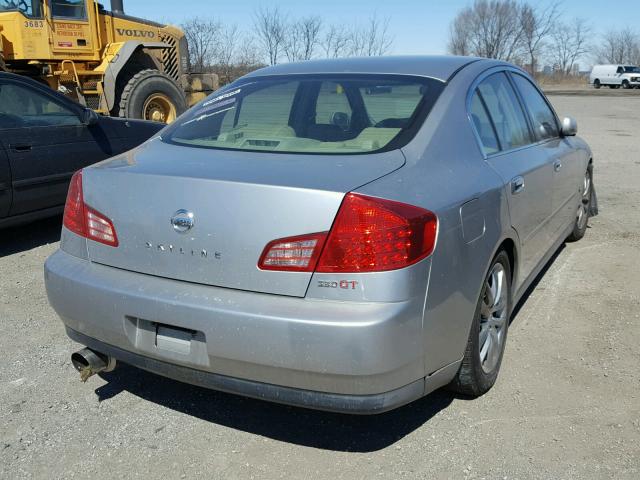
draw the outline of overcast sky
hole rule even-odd
[[[274,0],[270,1],[250,0],[221,1],[203,0],[166,1],[148,0],[125,0],[125,12],[131,15],[178,24],[190,17],[213,17],[234,24],[247,31],[251,29],[254,10],[262,5],[277,5],[292,16],[319,15],[328,23],[357,24],[365,21],[373,12],[390,19],[390,31],[394,38],[393,54],[445,54],[450,21],[462,7],[472,4],[472,0],[452,0],[440,1],[418,0],[317,0],[313,1],[295,0]],[[568,21],[577,16],[587,19],[595,27],[595,37],[611,28],[629,26],[640,31],[640,4],[634,0],[628,1],[563,0],[562,4],[563,20]],[[532,4],[541,3],[533,0]]]

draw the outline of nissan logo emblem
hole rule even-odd
[[[193,212],[184,209],[180,209],[172,216],[171,220],[171,224],[176,232],[183,233],[188,231],[193,228],[194,224],[194,217]]]

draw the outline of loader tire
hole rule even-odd
[[[120,94],[118,117],[149,120],[165,123],[171,123],[186,110],[186,102],[184,94],[170,77],[157,70],[145,69],[132,76],[125,85]]]

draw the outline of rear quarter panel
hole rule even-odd
[[[425,208],[437,214],[439,222],[437,244],[431,259],[431,266],[422,319],[425,369],[427,375],[462,358],[483,280],[490,263],[502,241],[515,235],[510,226],[509,214],[502,180],[484,160],[473,133],[466,109],[466,98],[468,87],[477,76],[492,64],[478,62],[465,68],[450,81],[416,138],[403,149],[407,162],[402,169],[358,190],[364,194],[397,200]]]

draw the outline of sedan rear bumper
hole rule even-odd
[[[369,395],[355,395],[335,394],[292,388],[235,378],[164,362],[115,347],[86,336],[67,327],[67,334],[72,340],[138,368],[186,383],[216,390],[289,405],[342,413],[361,414],[377,414],[402,406],[423,396],[425,389],[425,380],[421,379],[403,387],[384,393]]]
[[[315,300],[254,293],[194,284],[135,273],[90,262],[59,251],[47,260],[45,267],[46,286],[50,302],[64,323],[70,338],[125,362],[179,380],[211,388],[284,403],[336,411],[359,413],[378,413],[407,403],[449,382],[457,370],[457,362],[428,376],[424,368],[422,317],[424,297],[393,303],[361,303]]]

